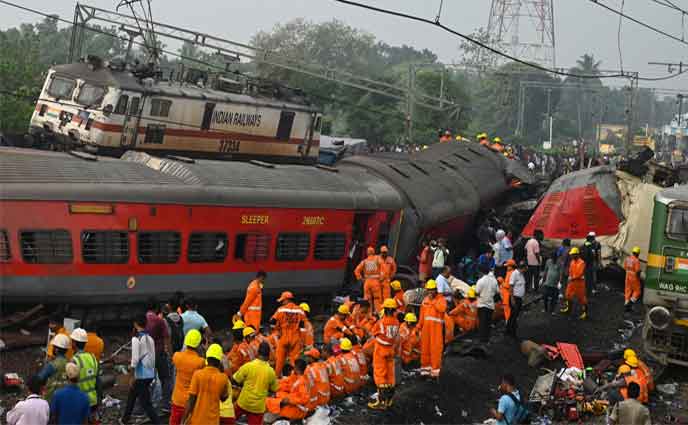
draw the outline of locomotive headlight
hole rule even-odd
[[[113,110],[114,109],[112,104],[107,104],[103,109],[103,113],[104,115],[109,117]]]
[[[671,315],[670,311],[666,308],[662,306],[654,306],[648,313],[648,318],[650,325],[654,328],[658,330],[664,330],[670,325],[671,321]]]

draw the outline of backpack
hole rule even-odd
[[[180,316],[179,321],[175,322],[166,316],[165,319],[169,327],[170,335],[170,342],[173,352],[177,352],[182,350],[183,346],[184,337],[183,328],[183,320]]]
[[[515,411],[513,419],[514,424],[530,424],[531,420],[531,413],[527,406],[523,403],[512,393],[508,393],[507,396],[514,402],[515,406]],[[507,421],[506,421],[509,425],[511,424]]]

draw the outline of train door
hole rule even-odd
[[[132,96],[131,100],[124,117],[120,145],[124,148],[131,148],[135,146],[138,133],[138,128],[141,116],[141,112],[143,107],[142,96]]]

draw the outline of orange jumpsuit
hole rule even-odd
[[[357,266],[354,271],[355,277],[359,280],[364,279],[364,297],[370,304],[374,311],[379,311],[383,301],[382,296],[382,289],[381,284],[383,264],[382,260],[376,255],[370,255]]]
[[[396,273],[397,269],[396,261],[392,257],[388,255],[384,260],[381,256],[380,260],[382,263],[382,279],[381,277],[382,294],[383,300],[391,297],[391,288],[390,284],[392,279]]]
[[[375,346],[373,356],[373,373],[374,381],[377,387],[395,385],[395,354],[399,339],[399,323],[397,319],[394,315],[384,317],[376,323],[372,333],[375,341]]]
[[[372,328],[375,322],[375,318],[368,312],[366,313],[362,312],[360,306],[356,305],[353,310],[352,314],[349,316],[348,323],[353,329],[353,332],[361,338],[369,335]]]
[[[442,360],[442,356],[444,349],[444,320],[446,309],[446,300],[442,295],[437,295],[433,298],[426,296],[421,306],[420,313],[419,326],[421,330],[421,372],[428,373],[434,377],[439,377]]]
[[[265,336],[261,333],[257,333],[250,345],[253,351],[254,358],[258,357],[257,356],[258,350],[262,342],[267,342],[271,348],[270,355],[268,360],[270,364],[274,366],[276,358],[276,344],[274,348],[270,340],[270,336]]]
[[[446,313],[445,312],[444,318],[445,340],[445,344],[448,344],[452,342],[455,338],[454,333],[455,323],[450,316]]]
[[[240,351],[240,344],[233,344],[231,349],[227,355],[227,357],[230,366],[228,370],[225,370],[225,373],[230,377],[234,375],[242,365],[248,361],[244,359]]]
[[[396,291],[394,295],[394,299],[397,304],[397,311],[402,313],[406,311],[405,308],[404,291],[400,290]]]
[[[401,359],[403,364],[406,365],[414,361],[419,360],[420,356],[420,338],[417,326],[409,327],[407,323],[400,324],[399,332],[401,353]]]
[[[359,366],[361,384],[363,385],[368,382],[369,376],[368,359],[363,348],[359,345],[354,345],[352,351],[356,356]]]
[[[291,364],[297,359],[301,352],[303,345],[301,338],[301,324],[305,318],[304,311],[291,301],[289,303],[278,308],[272,318],[276,321],[276,329],[279,335],[278,345],[277,343],[275,370],[277,376],[281,376],[282,369],[288,357]]]
[[[478,329],[478,320],[477,301],[464,298],[449,314],[452,318],[456,326],[460,328],[463,334],[464,334]]]
[[[647,364],[640,360],[638,360],[639,364],[637,369],[633,369],[643,375],[644,379],[647,384],[648,390],[650,392],[654,391],[655,387],[654,379],[652,373]]]
[[[266,399],[266,406],[270,412],[291,420],[299,420],[305,418],[308,413],[307,405],[309,401],[309,389],[308,380],[305,375],[297,375],[288,392],[280,392],[281,397],[273,397]],[[289,398],[289,404],[280,407],[280,403],[283,398]]]
[[[643,376],[636,374],[634,370],[630,375],[625,376],[626,386],[620,389],[620,392],[624,399],[628,399],[627,388],[629,383],[634,382],[638,384],[640,388],[640,393],[637,399],[640,403],[647,404],[649,400],[648,389],[647,383]]]
[[[306,368],[304,375],[307,377],[309,393],[309,400],[306,406],[310,412],[314,411],[318,405],[318,395],[316,383],[317,381],[317,374],[314,365],[316,363],[310,363]]]
[[[337,344],[340,339],[347,335],[351,335],[351,331],[344,321],[340,320],[338,316],[334,315],[327,321],[323,330],[323,342],[327,344],[335,340]]]
[[[586,289],[584,276],[585,270],[585,262],[579,258],[577,259],[572,259],[569,268],[569,281],[566,290],[566,300],[570,302],[575,298],[581,305],[586,306],[588,302],[587,301]]]
[[[342,360],[342,369],[344,377],[344,393],[348,395],[354,393],[359,390],[361,386],[360,377],[360,368],[355,354],[351,352],[344,352],[340,357]]]
[[[330,388],[330,397],[333,399],[345,395],[344,376],[342,365],[343,361],[341,356],[331,356],[326,361],[328,372]]]
[[[302,340],[303,344],[306,349],[312,348],[314,344],[314,330],[312,325],[310,321],[305,317],[303,321],[303,326],[300,330]]]
[[[626,272],[625,281],[625,289],[624,293],[625,303],[633,302],[635,303],[640,297],[640,280],[638,274],[641,271],[639,259],[633,255],[627,257],[624,263],[624,268]]]
[[[316,398],[314,410],[316,406],[324,406],[328,404],[330,400],[330,382],[327,363],[320,361],[312,363],[310,366],[312,372],[314,381],[315,393]],[[311,390],[311,397],[313,397],[314,392]]]
[[[500,286],[500,295],[503,301],[504,311],[504,315],[505,321],[509,320],[511,314],[510,297],[511,293],[510,280],[511,275],[513,272],[515,270],[509,267],[502,282]]]
[[[257,331],[260,327],[261,322],[262,302],[262,289],[263,285],[257,280],[252,280],[248,286],[245,298],[239,310],[246,326],[250,326]]]

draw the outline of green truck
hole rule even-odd
[[[643,330],[644,349],[649,355],[662,364],[673,364],[688,366],[688,185],[663,190],[655,196],[643,300],[647,314]]]

